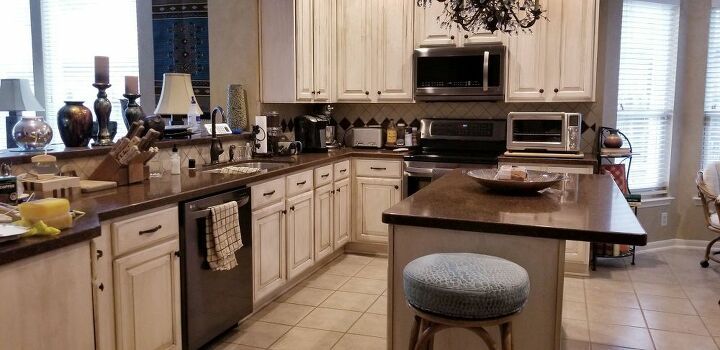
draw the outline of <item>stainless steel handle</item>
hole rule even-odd
[[[162,225],[158,225],[155,227],[150,229],[144,230],[139,231],[139,235],[148,234],[153,233],[159,231],[162,227]]]
[[[422,175],[431,176],[433,175],[433,169],[423,168],[418,168],[406,167],[405,172],[406,176]]]
[[[274,190],[266,193],[263,193],[263,196],[269,196],[273,195],[276,191]]]
[[[489,83],[488,84],[489,60],[489,51],[484,51],[483,68],[483,85],[482,87],[484,92],[488,91],[488,87]]]

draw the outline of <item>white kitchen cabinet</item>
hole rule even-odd
[[[313,19],[314,15],[314,0],[296,0],[296,22],[295,36],[296,44],[296,92],[298,101],[312,101],[315,94],[315,88],[313,83],[314,59],[314,23]]]
[[[334,241],[333,236],[333,196],[335,192],[332,184],[327,184],[315,190],[315,210],[314,215],[315,225],[314,229],[315,247],[315,260],[317,261],[333,252],[333,245]]]
[[[284,285],[287,280],[285,264],[285,221],[286,211],[284,202],[280,202],[252,212],[253,255],[253,296],[255,301],[273,292]]]
[[[448,47],[455,46],[459,47],[480,44],[486,44],[501,43],[503,40],[502,34],[498,31],[494,33],[487,31],[480,31],[477,33],[471,33],[459,28],[454,24],[449,27],[441,25],[445,21],[444,4],[435,1],[432,5],[426,8],[416,7],[415,12],[415,43],[416,47],[433,47],[444,46]]]
[[[590,102],[595,100],[595,89],[597,50],[598,0],[541,0],[541,6],[547,10],[546,15],[548,20],[539,20],[532,28],[532,33],[520,33],[508,37],[508,62],[506,102]]]
[[[356,219],[355,236],[357,241],[386,243],[388,236],[388,226],[382,222],[382,212],[389,208],[401,200],[401,179],[381,178],[373,178],[357,177],[355,182],[356,184]]]
[[[412,2],[401,0],[373,0],[369,1],[339,0],[337,11],[337,78],[337,100],[353,102],[412,101],[412,52],[413,44],[412,19],[414,6]]]
[[[309,191],[291,198],[286,201],[286,225],[287,247],[287,278],[291,279],[314,265],[314,229],[313,192]]]
[[[351,228],[351,198],[350,179],[346,178],[342,180],[336,181],[334,185],[333,208],[333,220],[334,246],[335,250],[340,248],[350,240]]]
[[[115,285],[115,300],[117,349],[181,349],[180,298],[180,280],[178,251],[179,245],[177,238],[153,246],[115,260],[113,264]]]

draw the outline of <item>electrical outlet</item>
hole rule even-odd
[[[668,213],[666,212],[662,212],[661,215],[661,226],[667,226],[668,220]]]

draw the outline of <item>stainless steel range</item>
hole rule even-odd
[[[405,157],[405,164],[403,197],[410,196],[428,184],[451,170],[458,168],[496,168],[498,161],[498,157],[506,151],[506,118],[501,119],[421,119],[421,132],[418,151]]]

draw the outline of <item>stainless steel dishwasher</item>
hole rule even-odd
[[[251,313],[253,308],[252,287],[252,233],[250,201],[250,188],[243,188],[234,191],[218,194],[187,202],[182,205],[180,242],[181,256],[181,293],[182,335],[183,349],[199,349],[214,338],[237,325],[239,321]],[[243,247],[235,253],[239,266],[227,271],[211,271],[206,260],[206,245],[205,240],[206,218],[210,217],[209,207],[236,200],[238,207]]]

